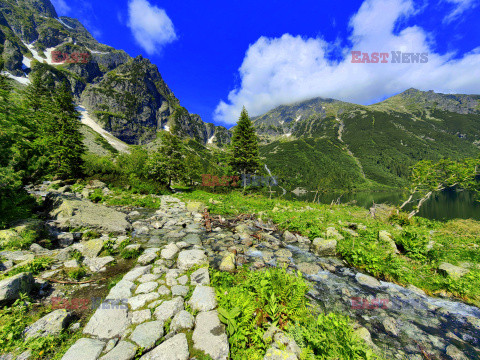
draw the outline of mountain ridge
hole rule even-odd
[[[158,131],[177,131],[179,136],[193,138],[205,145],[211,143],[221,146],[229,141],[230,135],[226,128],[205,122],[196,114],[190,114],[180,103],[163,79],[157,67],[148,60],[140,56],[132,58],[124,51],[99,43],[77,19],[66,17],[58,17],[54,7],[49,0],[5,0],[0,6],[0,44],[1,64],[6,72],[17,81],[27,83],[28,76],[40,76],[42,81],[56,85],[65,80],[69,83],[78,105],[83,105],[93,118],[119,139],[130,144],[142,144],[154,140]],[[53,64],[51,54],[54,50],[69,54],[77,52],[89,54],[90,60],[87,64],[75,63]]]

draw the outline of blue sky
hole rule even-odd
[[[134,57],[141,54],[157,65],[164,79],[180,101],[192,113],[198,113],[205,121],[229,126],[237,120],[241,108],[244,104],[251,115],[259,115],[278,105],[319,96],[366,104],[373,103],[411,87],[448,93],[480,93],[480,0],[409,1],[405,0],[325,1],[241,0],[221,1],[121,0],[52,0],[59,15],[78,18],[99,41],[127,52]],[[420,53],[428,53],[428,63],[392,64],[359,64],[351,62],[351,50],[369,53],[398,51]]]

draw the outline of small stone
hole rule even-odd
[[[145,274],[150,273],[152,266],[150,265],[147,266],[139,267],[134,268],[126,274],[124,275],[123,280],[135,281],[136,279]]]
[[[208,269],[206,268],[201,268],[193,272],[190,276],[190,281],[191,285],[210,285],[210,281]]]
[[[229,357],[229,345],[227,336],[225,332],[225,328],[223,324],[221,324],[216,310],[213,311],[201,312],[197,315],[195,327],[192,338],[195,348],[200,350],[211,356],[214,360],[227,360]]]
[[[105,348],[104,351],[106,353],[110,351],[114,348],[118,341],[118,339],[110,339],[107,343]]]
[[[468,360],[468,357],[456,347],[453,345],[449,345],[446,349],[446,354],[452,358],[454,360]]]
[[[93,272],[98,272],[103,271],[105,270],[105,266],[114,261],[116,260],[111,256],[105,256],[107,257],[88,258],[87,257],[84,261],[85,265],[89,266],[90,270]]]
[[[177,297],[171,300],[162,302],[163,303],[154,310],[154,315],[157,320],[165,322],[167,320],[171,318],[179,312],[184,309],[184,301],[182,297]]]
[[[208,286],[198,285],[193,292],[192,296],[188,302],[193,310],[204,311],[214,310],[217,305],[216,297],[214,288]]]
[[[188,330],[193,328],[194,324],[194,320],[193,316],[187,311],[183,310],[181,311],[175,315],[171,323],[170,328],[172,331],[179,332],[184,330]]]
[[[167,260],[171,260],[176,256],[180,249],[178,247],[175,243],[169,243],[161,252],[161,257]]]
[[[179,269],[183,270],[187,270],[195,266],[200,266],[206,264],[208,264],[208,260],[203,250],[195,249],[191,250],[184,250],[179,253],[177,260],[177,265]]]
[[[313,263],[310,263],[305,262],[298,264],[298,270],[308,275],[314,275],[318,273],[321,269],[321,267]]]
[[[377,288],[381,286],[381,284],[378,280],[373,277],[364,274],[358,273],[355,276],[356,279],[359,284],[372,288]]]
[[[140,256],[137,261],[138,263],[142,265],[146,265],[152,263],[157,257],[156,253],[154,252],[146,252]]]
[[[106,299],[127,299],[131,297],[132,295],[132,291],[135,287],[135,284],[131,281],[127,281],[129,280],[122,279],[111,289]]]
[[[389,317],[382,321],[382,324],[386,332],[394,336],[398,336],[397,324],[395,320],[392,318]]]
[[[112,304],[107,301],[101,304],[89,321],[83,331],[83,333],[97,337],[101,339],[111,339],[122,335],[130,324],[130,319],[128,315],[128,310],[126,305]]]
[[[458,279],[467,274],[470,270],[462,268],[461,267],[455,266],[449,263],[444,262],[439,265],[439,271],[444,274],[454,279]]]
[[[395,241],[393,240],[393,236],[388,232],[384,230],[380,230],[378,234],[378,240],[381,242],[385,243],[390,251],[394,253],[399,253]]]
[[[235,254],[231,253],[230,253],[223,257],[223,258],[219,267],[220,270],[222,271],[231,272],[235,271]]]
[[[294,234],[290,233],[288,230],[283,233],[283,240],[287,243],[293,243],[297,242],[297,238]]]
[[[76,268],[80,267],[80,265],[78,261],[76,259],[72,259],[72,260],[67,261],[64,263],[64,267],[67,268]]]
[[[297,356],[293,353],[287,350],[281,350],[277,348],[273,347],[270,347],[267,351],[264,357],[264,360],[298,360]]]
[[[165,296],[170,295],[171,291],[169,288],[164,285],[160,286],[157,290],[157,293],[161,296]]]
[[[189,290],[189,286],[175,285],[171,287],[172,296],[180,296],[184,297],[188,294]]]
[[[37,337],[42,337],[50,335],[58,335],[61,331],[67,327],[69,322],[71,318],[71,314],[64,309],[58,309],[46,315],[31,325],[26,328],[24,333],[26,338]]]
[[[161,296],[157,293],[150,293],[146,294],[142,294],[128,299],[128,304],[131,308],[132,310],[136,310],[144,306],[148,302],[158,299]]]
[[[103,247],[104,242],[103,239],[95,239],[84,242],[80,248],[80,251],[84,257],[94,258],[98,256],[98,255],[101,251]]]
[[[328,227],[326,230],[326,238],[329,239],[342,240],[345,238],[333,227]]]
[[[87,360],[97,360],[103,350],[105,346],[104,342],[96,339],[82,338],[75,342],[75,344],[71,346],[63,356],[61,360],[80,360],[78,359]]]
[[[0,282],[0,305],[9,303],[14,301],[19,298],[20,294],[23,293],[29,294],[33,288],[34,284],[34,280],[32,274],[24,272],[13,276],[1,281]]]
[[[188,277],[186,275],[182,275],[184,276],[179,277],[176,279],[178,283],[178,284],[182,285],[186,285],[188,281]]]
[[[138,282],[143,283],[154,281],[155,281],[160,278],[160,275],[156,274],[146,274],[137,279]]]
[[[141,357],[140,360],[187,360],[189,357],[189,349],[187,339],[185,333],[180,334],[176,335],[165,341],[151,351]]]
[[[151,321],[137,326],[133,332],[130,336],[130,339],[134,341],[138,345],[146,350],[149,350],[155,346],[156,341],[162,337],[164,333],[164,321]]]
[[[177,285],[178,283],[176,279],[180,276],[181,272],[180,270],[176,269],[172,269],[167,271],[165,279],[166,280],[166,284],[169,286]]]
[[[151,319],[152,315],[151,316],[151,311],[147,309],[143,310],[137,311],[132,312],[132,324],[138,324],[142,323]]]
[[[333,239],[327,240],[319,237],[314,239],[312,244],[313,246],[313,250],[317,255],[322,256],[332,256],[336,255],[337,240]]]
[[[135,357],[137,348],[138,347],[127,341],[120,341],[114,348],[105,355],[100,358],[100,360],[133,360]]]
[[[143,283],[139,285],[135,292],[137,294],[146,294],[152,292],[157,288],[159,284],[156,282],[146,282],[148,283]]]

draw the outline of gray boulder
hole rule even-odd
[[[111,208],[73,197],[58,195],[50,195],[50,199],[53,203],[53,209],[49,215],[58,222],[60,228],[64,229],[80,227],[94,228],[104,232],[122,234],[131,228],[131,224],[126,220],[126,215]]]
[[[71,318],[71,314],[64,309],[58,309],[46,315],[25,329],[24,334],[27,339],[33,337],[41,337],[51,335],[58,335],[61,331],[67,327]]]
[[[20,294],[23,293],[29,294],[34,286],[34,279],[31,273],[21,273],[1,281],[0,282],[0,304],[4,305],[14,301],[18,299]]]
[[[328,240],[318,237],[313,240],[313,250],[317,255],[322,256],[332,256],[336,255],[337,240],[333,239],[328,239]]]
[[[188,303],[192,308],[193,310],[204,311],[214,310],[217,305],[216,297],[214,288],[207,286],[197,285]]]
[[[226,336],[224,325],[220,323],[217,311],[200,312],[197,316],[195,328],[193,334],[192,339],[194,343],[194,347],[204,352],[215,360],[227,360],[229,357],[229,345],[227,335]]]
[[[449,263],[444,262],[439,265],[439,271],[445,275],[450,277],[454,279],[458,279],[470,272],[468,271],[470,270],[457,266],[453,265]]]
[[[188,343],[185,333],[180,334],[176,335],[162,343],[151,351],[141,357],[140,360],[187,360],[189,357],[189,350]]]
[[[105,342],[95,339],[81,338],[72,346],[68,350],[64,355],[61,360],[97,360],[103,350],[105,346]]]

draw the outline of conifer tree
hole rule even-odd
[[[80,115],[75,108],[72,95],[68,85],[65,81],[58,90],[54,92],[52,101],[53,111],[50,118],[47,122],[48,144],[50,155],[50,170],[56,177],[65,179],[65,178],[82,176],[83,168],[83,160],[82,156],[85,152],[85,148],[82,141],[83,137],[80,131]]]
[[[180,139],[175,135],[173,135],[167,132],[164,137],[162,145],[160,148],[160,152],[164,157],[166,162],[166,166],[168,181],[169,186],[171,186],[173,180],[177,181],[183,177],[185,170],[184,156],[183,153]]]
[[[248,115],[247,110],[243,107],[241,114],[233,133],[231,145],[231,153],[230,164],[236,172],[245,176],[247,174],[253,174],[260,169],[260,161],[258,153],[258,141],[254,127]],[[244,181],[244,187],[247,185]]]

